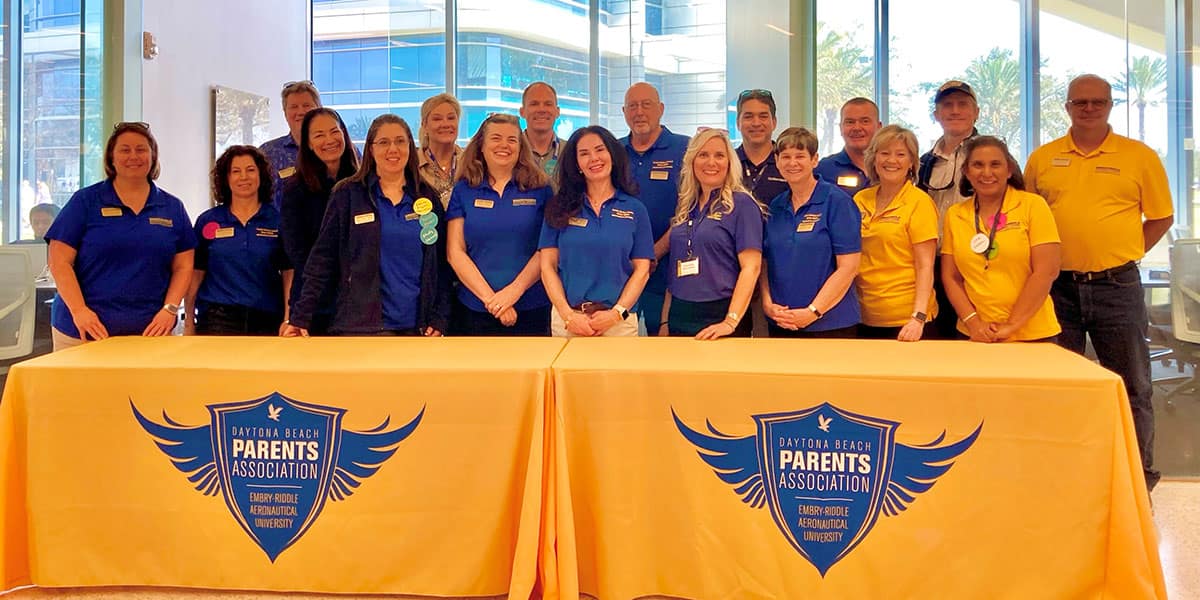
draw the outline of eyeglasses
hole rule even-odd
[[[291,81],[284,84],[283,90],[287,90],[299,87],[316,87],[312,80],[300,80],[298,81]]]
[[[393,139],[378,139],[373,142],[373,145],[378,148],[386,150],[391,148],[393,145],[399,147],[407,147],[409,142],[408,142],[407,138],[402,137],[398,137]]]
[[[1068,104],[1077,109],[1085,109],[1089,107],[1097,109],[1106,107],[1111,101],[1111,99],[1095,98],[1090,99],[1082,99],[1068,100]]]
[[[727,137],[729,133],[728,129],[722,128],[717,128],[706,126],[699,126],[696,130],[697,134],[707,131],[715,131],[720,133]]]
[[[770,90],[762,89],[748,89],[741,92],[738,97],[739,101],[749,99],[765,98],[774,100]]]
[[[150,125],[145,122],[119,122],[115,124],[114,123],[113,132],[121,129],[137,129],[150,130]]]
[[[640,108],[643,110],[647,111],[651,110],[657,106],[659,102],[647,99],[639,102],[631,102],[624,105],[624,109],[630,111]]]

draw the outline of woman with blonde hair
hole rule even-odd
[[[858,337],[917,342],[933,330],[929,325],[938,312],[933,292],[934,259],[938,237],[937,211],[932,199],[913,184],[917,169],[918,146],[915,134],[897,125],[889,125],[877,131],[865,153],[865,164],[868,177],[873,185],[855,195],[854,200],[862,215],[862,252],[857,283],[862,319]]]
[[[741,168],[730,168],[736,155],[727,133],[718,129],[704,129],[692,138],[684,155],[677,208],[669,235],[668,292],[664,305],[662,327],[671,335],[708,340],[728,336],[749,337],[752,321],[744,318],[760,274],[763,236],[763,209],[742,184]]]
[[[546,336],[550,334],[550,303],[540,279],[540,265],[537,245],[546,203],[552,195],[547,177],[535,161],[529,143],[521,130],[518,116],[494,113],[483,122],[465,149],[459,171],[459,178],[452,191],[447,212],[448,260],[460,280],[450,330],[455,335],[519,335]]]
[[[462,156],[462,149],[456,143],[459,132],[459,123],[462,113],[461,103],[450,93],[441,93],[424,100],[420,110],[421,121],[418,132],[419,154],[419,169],[421,177],[437,192],[444,208],[448,205],[450,193],[457,178],[457,168]]]

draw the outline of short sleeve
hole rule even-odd
[[[920,196],[917,200],[909,221],[908,228],[910,244],[914,245],[924,242],[938,239],[938,219],[937,210],[932,199],[923,192],[919,192]]]
[[[828,227],[830,234],[833,252],[836,256],[861,252],[861,214],[856,205],[850,197],[839,189],[831,190],[828,202],[830,207],[829,214],[830,221]]]
[[[547,221],[543,220],[541,231],[539,238],[538,249],[549,248],[557,248],[560,230],[551,226]]]
[[[1028,229],[1029,233],[1029,245],[1034,246],[1050,243],[1060,243],[1061,241],[1053,215],[1044,199],[1040,196],[1033,194],[1028,194],[1025,199],[1030,204]]]
[[[1145,157],[1140,161],[1144,168],[1141,179],[1141,209],[1146,218],[1150,220],[1167,218],[1173,215],[1174,211],[1167,174],[1160,158],[1148,148],[1144,146],[1140,148]]]
[[[452,190],[446,210],[446,221],[461,218],[465,218],[465,208],[463,203],[463,199],[466,194],[467,188],[465,181],[459,181]]]
[[[647,259],[652,260],[655,258],[654,249],[654,241],[651,226],[647,209],[643,206],[638,206],[635,216],[635,221],[634,242],[630,257],[632,259]]]
[[[57,240],[70,246],[78,251],[82,242],[86,229],[89,206],[91,204],[87,188],[76,192],[53,221],[45,236],[46,241]]]
[[[734,206],[735,228],[734,235],[736,251],[740,252],[747,249],[762,250],[764,221],[759,205],[748,195],[738,193],[734,195],[735,208]]]

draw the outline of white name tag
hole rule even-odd
[[[839,176],[836,182],[838,186],[845,187],[857,187],[859,183],[857,176]]]
[[[677,277],[684,277],[698,275],[700,271],[699,257],[694,257],[689,259],[685,259],[677,261]]]
[[[375,215],[372,211],[371,212],[358,214],[354,216],[354,224],[357,225],[375,222]]]

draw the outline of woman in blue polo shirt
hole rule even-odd
[[[646,207],[634,197],[636,189],[630,176],[628,156],[614,136],[602,126],[589,126],[577,130],[562,148],[557,176],[557,192],[547,204],[539,242],[542,281],[553,308],[551,315],[551,333],[558,337],[593,336],[634,336],[638,335],[637,302],[649,277],[650,262],[654,257],[652,232]]]
[[[295,176],[285,179],[280,210],[280,236],[289,261],[294,269],[289,299],[292,305],[298,300],[303,283],[302,275],[310,252],[318,236],[334,183],[354,174],[358,167],[358,158],[347,129],[338,113],[332,109],[320,107],[309,111],[302,121]],[[310,326],[310,334],[321,335],[326,333],[334,312],[336,290],[331,285],[319,301]]]
[[[161,336],[169,334],[177,323],[179,307],[191,277],[196,240],[182,202],[153,184],[159,173],[158,146],[146,123],[118,123],[107,143],[104,156],[106,180],[75,192],[45,236],[49,244],[49,266],[58,288],[52,309],[53,341],[55,351],[113,335]]]
[[[860,214],[852,199],[835,184],[816,178],[813,171],[817,163],[818,138],[806,128],[792,127],[782,132],[776,142],[776,164],[790,188],[773,199],[769,205],[763,245],[764,276],[759,277],[763,305],[771,337],[854,338],[859,320],[859,306],[855,294],[850,292],[857,273],[861,250]]]
[[[319,301],[328,286],[336,286],[336,306],[329,332],[335,335],[406,335],[441,336],[446,330],[449,318],[449,270],[445,260],[445,216],[435,191],[419,176],[417,151],[408,123],[392,113],[378,116],[368,129],[362,161],[357,173],[335,185],[319,236],[309,256],[300,298],[293,306],[284,336],[307,335]]]
[[[699,339],[715,339],[727,336],[750,337],[752,320],[744,318],[760,274],[763,231],[763,209],[741,183],[741,168],[730,168],[736,155],[727,134],[719,129],[705,129],[692,138],[684,158],[680,179],[679,201],[670,232],[669,275],[668,295],[663,310],[663,326],[672,336],[693,336]]]
[[[217,160],[212,172],[212,188],[217,206],[201,214],[196,220],[195,231],[198,242],[195,254],[194,269],[186,301],[185,334],[234,335],[278,335],[282,331],[293,272],[284,253],[280,237],[280,215],[272,204],[270,168],[265,156],[255,147],[236,145],[227,149]]]
[[[545,336],[550,334],[550,304],[540,280],[540,267],[537,244],[546,202],[553,193],[544,172],[537,165],[516,116],[494,113],[484,121],[464,151],[458,180],[451,193],[447,212],[448,260],[460,282],[450,330],[456,335],[516,335]]]

